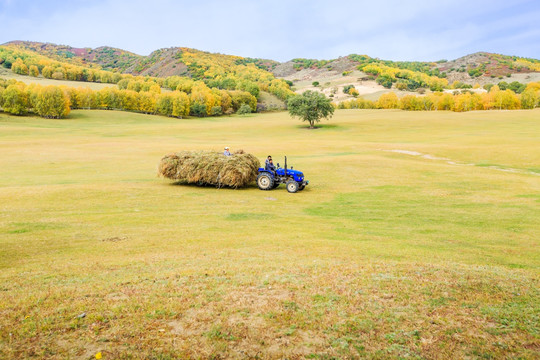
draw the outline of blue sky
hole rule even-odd
[[[26,40],[55,43],[81,47],[113,46],[144,55],[163,47],[183,46],[213,52],[286,61],[296,57],[330,59],[354,53],[393,60],[426,60],[453,59],[478,51],[485,51],[540,59],[540,0],[456,0],[366,1],[272,0],[193,1],[153,0],[96,0],[48,1],[0,0],[0,43],[15,40]]]

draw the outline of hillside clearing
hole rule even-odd
[[[12,72],[4,68],[0,67],[0,78],[7,79],[7,80],[14,79],[22,82],[26,84],[37,84],[45,86],[49,85],[73,87],[76,88],[78,87],[89,88],[96,91],[107,87],[116,87],[116,84],[101,83],[89,82],[77,81],[61,80],[49,79],[41,77],[36,77],[19,75]]]

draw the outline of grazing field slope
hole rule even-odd
[[[128,358],[287,358],[291,359],[400,358],[536,358],[540,350],[539,236],[540,200],[540,109],[524,111],[480,111],[468,113],[337,110],[333,118],[314,131],[284,113],[184,120],[113,111],[73,111],[66,120],[0,115],[0,358],[90,359],[99,354],[105,359]],[[157,166],[163,155],[180,150],[222,150],[225,145],[256,155],[262,161],[269,153],[280,163],[287,154],[288,165],[304,172],[310,183],[304,191],[291,195],[282,187],[272,191],[260,191],[254,185],[238,190],[177,184],[157,176]]]

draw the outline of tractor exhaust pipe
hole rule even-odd
[[[284,164],[285,174],[285,178],[287,178],[287,158],[285,155],[285,162],[284,160],[285,166]]]

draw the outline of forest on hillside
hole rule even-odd
[[[117,85],[96,91],[84,87],[27,85],[15,80],[0,80],[0,106],[4,112],[17,115],[31,113],[50,118],[66,117],[72,109],[114,109],[175,117],[196,116],[216,116],[265,110],[257,106],[262,91],[272,94],[285,103],[294,93],[293,82],[277,78],[270,71],[277,63],[273,61],[210,53],[186,48],[159,49],[146,58],[116,49],[108,48],[79,50],[47,44],[16,42],[0,47],[0,66],[22,76],[69,81],[105,83]],[[343,91],[355,98],[335,104],[340,109],[360,108],[418,110],[445,110],[460,111],[502,109],[529,109],[540,106],[540,86],[538,82],[525,83],[500,81],[496,84],[484,84],[485,92],[477,93],[478,83],[474,86],[458,81],[449,84],[444,68],[446,60],[434,63],[422,62],[398,62],[382,60],[364,55],[349,55],[348,60],[353,62],[355,67],[384,88],[405,91],[415,91],[420,94],[399,97],[393,92],[383,94],[376,102],[361,98],[353,85],[344,86]],[[470,76],[485,76],[496,67],[518,71],[540,71],[540,61],[494,54],[482,54],[491,60],[467,69]],[[334,61],[323,61],[295,58],[292,62],[296,72],[306,68],[331,68]],[[155,76],[135,74],[155,70],[156,66],[179,67],[181,75]],[[131,73],[122,73],[130,69]],[[426,89],[431,91],[424,95]]]

